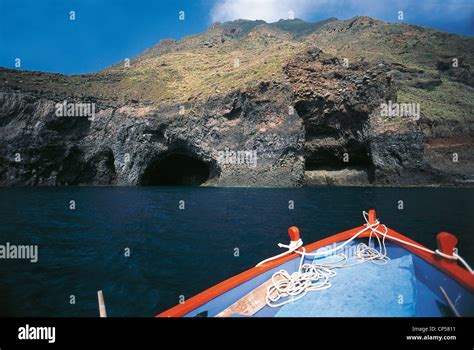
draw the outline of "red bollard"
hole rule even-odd
[[[370,209],[368,213],[368,221],[369,225],[373,225],[376,221],[377,220],[376,213],[375,209]]]
[[[294,226],[293,226],[288,229],[288,233],[291,241],[294,242],[300,240],[300,231],[298,227]]]
[[[455,248],[458,242],[458,240],[456,236],[447,232],[440,232],[437,236],[437,240],[438,250],[442,253],[446,255],[452,256]],[[441,256],[437,255],[437,259],[444,265],[456,265],[458,261],[445,258]]]

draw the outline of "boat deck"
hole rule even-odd
[[[441,292],[439,287],[443,287],[463,316],[474,315],[474,306],[472,295],[459,288],[458,282],[443,274],[435,267],[397,244],[386,242],[387,254],[391,260],[385,265],[377,265],[370,262],[337,270],[337,276],[330,278],[332,286],[326,290],[310,292],[302,299],[280,307],[270,307],[266,305],[251,316],[256,317],[318,317],[349,316],[368,317],[372,316],[393,317],[431,317],[454,316]],[[274,269],[267,271],[210,301],[186,315],[191,317],[204,313],[209,317],[214,317],[223,311],[223,305],[229,306],[268,281],[276,270],[285,269],[290,273],[296,271],[299,265],[299,258],[295,258]],[[357,244],[361,242],[367,243],[367,239],[357,239],[349,246],[354,249]],[[229,317],[247,317],[234,313]],[[311,263],[312,258],[308,257],[304,263]],[[347,264],[355,262],[352,257]]]

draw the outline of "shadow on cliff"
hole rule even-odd
[[[151,163],[150,164],[145,171],[140,184],[146,186],[198,186],[207,181],[210,175],[210,169],[209,165],[203,161],[181,153],[170,153]]]

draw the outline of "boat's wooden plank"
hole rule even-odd
[[[98,293],[99,313],[100,317],[107,317],[107,314],[104,299],[102,290],[100,290],[96,293]]]
[[[230,306],[215,316],[218,317],[228,317],[233,314],[237,314],[247,316],[252,316],[266,305],[266,298],[267,288],[272,285],[272,280],[270,279],[250,292]]]

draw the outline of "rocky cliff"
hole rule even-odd
[[[178,41],[165,40],[136,57],[94,74],[68,76],[47,73],[0,69],[0,186],[68,185],[151,185],[172,184],[222,186],[381,185],[470,185],[474,179],[473,130],[473,78],[471,69],[474,59],[474,39],[438,32],[415,26],[384,23],[364,16],[345,21],[332,19],[319,23],[307,23],[296,19],[269,24],[260,21],[237,21],[212,25],[207,32]],[[386,103],[418,105],[420,113],[385,115],[381,110]]]

